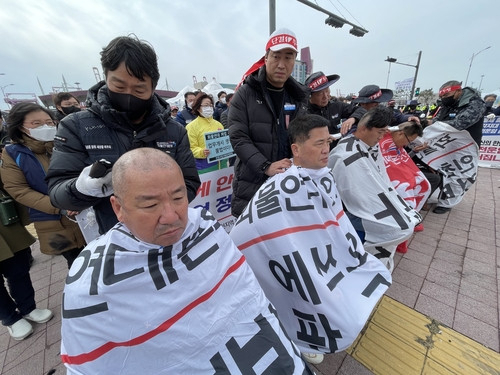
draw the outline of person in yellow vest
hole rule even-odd
[[[223,125],[218,121],[213,118],[214,110],[213,100],[211,96],[205,93],[198,96],[192,108],[193,112],[199,115],[198,117],[187,125],[186,129],[190,143],[190,147],[195,159],[197,169],[200,174],[220,169],[227,167],[227,160],[223,160],[210,162],[207,159],[211,151],[206,147],[205,140],[205,133],[212,132],[224,129]]]

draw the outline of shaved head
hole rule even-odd
[[[123,154],[113,166],[112,176],[114,195],[109,198],[114,211],[119,221],[127,226],[131,233],[139,239],[148,243],[164,246],[169,246],[180,240],[188,221],[188,204],[187,191],[181,169],[173,158],[163,151],[151,148],[139,148]]]
[[[148,172],[158,168],[168,170],[172,173],[177,172],[182,175],[182,171],[174,159],[166,153],[157,149],[149,148],[139,148],[127,152],[121,156],[113,166],[112,173],[112,178],[113,188],[115,195],[120,196],[127,192],[127,179],[134,176],[139,171],[144,172]]]

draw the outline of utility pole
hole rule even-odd
[[[419,51],[417,63],[418,64],[414,65],[403,63],[397,62],[397,58],[392,58],[388,56],[386,60],[385,61],[389,62],[389,70],[390,68],[390,64],[393,63],[412,67],[416,69],[414,77],[410,94],[410,101],[413,97],[415,89],[418,73],[421,57],[422,51]]]
[[[276,1],[274,0],[269,0],[269,35],[271,35],[276,29]]]

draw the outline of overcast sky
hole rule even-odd
[[[114,37],[133,33],[152,44],[158,55],[161,76],[158,87],[177,91],[193,83],[193,75],[200,81],[205,76],[209,82],[214,77],[221,83],[237,83],[245,71],[263,55],[269,32],[269,2],[265,0],[100,0],[71,1],[53,0],[0,0],[0,74],[0,85],[6,93],[42,93],[37,82],[37,76],[46,94],[62,84],[62,74],[70,86],[77,82],[85,90],[97,82],[92,68],[97,66],[102,76],[99,51]],[[314,63],[314,71],[320,70],[327,74],[339,74],[342,78],[330,88],[333,95],[356,93],[363,85],[374,84],[394,89],[394,82],[415,76],[415,67],[392,64],[389,78],[387,56],[397,58],[399,62],[416,66],[419,50],[422,54],[416,86],[423,90],[432,88],[436,92],[441,84],[453,78],[465,82],[473,53],[474,57],[468,80],[468,86],[481,87],[483,94],[500,89],[500,76],[497,65],[500,58],[500,45],[496,28],[500,11],[500,1],[487,0],[422,0],[418,1],[394,0],[377,1],[369,0],[317,0],[316,4],[368,30],[368,34],[360,38],[349,34],[350,25],[337,29],[324,24],[326,15],[295,0],[276,0],[276,27],[289,27],[297,34],[299,48],[309,46]],[[8,108],[1,98],[0,109]]]

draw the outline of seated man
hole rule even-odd
[[[342,139],[330,154],[328,165],[332,170],[340,196],[348,212],[356,230],[364,233],[364,246],[366,250],[384,262],[392,273],[393,267],[393,258],[398,244],[408,239],[413,232],[415,225],[421,222],[421,217],[416,211],[406,204],[393,187],[385,169],[383,158],[379,150],[378,143],[385,135],[392,118],[392,110],[386,107],[377,106],[366,113],[361,119],[355,132],[349,136]]]
[[[113,166],[112,179],[115,195],[110,198],[119,222],[109,231],[88,246],[75,261],[67,278],[63,296],[61,357],[70,374],[231,374],[235,373],[310,374],[298,351],[282,330],[273,307],[266,298],[244,258],[221,226],[207,210],[188,208],[187,190],[180,167],[164,151],[148,148],[141,148],[125,153]]]
[[[408,146],[423,134],[422,126],[415,122],[405,122],[394,128],[398,129],[387,133],[379,142],[380,150],[383,157],[387,173],[391,181],[393,186],[401,197],[405,200],[408,205],[419,212],[429,196],[431,191],[429,182],[423,173],[417,167],[405,149]]]
[[[332,353],[349,347],[362,329],[376,303],[391,283],[391,277],[386,267],[371,254],[366,253],[361,242],[344,211],[331,172],[327,167],[330,139],[327,120],[319,115],[299,116],[291,122],[288,129],[293,157],[293,165],[283,173],[273,176],[262,185],[239,218],[230,235],[245,256],[266,294],[273,304],[288,335],[312,363],[320,363],[324,353]]]
[[[386,171],[391,181],[392,185],[409,206],[419,212],[431,194],[431,185],[422,171],[418,168],[405,149],[408,145],[413,145],[417,138],[423,135],[422,126],[415,122],[406,122],[392,128],[379,142],[380,150],[384,160]],[[398,245],[396,250],[401,253],[407,253],[407,240]],[[414,230],[419,231],[423,231],[423,224],[418,224]]]

